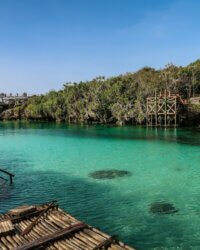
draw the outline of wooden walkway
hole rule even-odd
[[[0,249],[5,250],[11,249],[18,250],[40,249],[59,250],[95,250],[99,249],[120,250],[132,250],[134,249],[119,241],[114,237],[112,237],[104,233],[99,230],[79,221],[58,207],[55,202],[42,205],[24,206],[11,210],[6,214],[0,216]]]

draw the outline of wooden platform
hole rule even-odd
[[[77,220],[69,214],[62,210],[54,203],[47,204],[32,206],[23,206],[19,208],[13,209],[6,214],[0,216],[0,249],[5,250],[9,249],[22,250],[34,249],[65,250],[95,250],[99,249],[120,250],[134,250],[130,247],[117,240],[117,239],[106,234],[97,229]]]

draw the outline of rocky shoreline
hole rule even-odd
[[[55,121],[59,122],[61,121],[49,119],[46,117],[42,117],[41,115],[36,117],[30,117],[29,114],[28,114],[22,110],[20,106],[17,107],[12,108],[10,107],[4,108],[4,110],[0,110],[0,120],[3,121],[17,121],[21,120],[34,121]],[[189,105],[187,110],[183,113],[180,115],[179,119],[180,121],[179,126],[183,126],[200,127],[200,105]],[[137,125],[137,123],[133,123],[133,125]],[[105,123],[100,123],[103,124],[107,124]],[[72,122],[70,123],[74,123],[76,122]],[[144,125],[145,123],[141,124]]]

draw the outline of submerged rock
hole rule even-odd
[[[154,202],[156,203],[152,203],[150,207],[150,212],[154,214],[172,214],[178,212],[178,211],[174,206],[174,205],[170,203],[160,202]]]
[[[179,172],[183,171],[183,169],[179,167],[175,168],[175,170]]]
[[[101,170],[90,173],[89,176],[95,179],[113,179],[118,177],[122,177],[127,176],[132,174],[128,171],[122,170],[117,170],[113,169],[115,170]]]

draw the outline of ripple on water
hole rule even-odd
[[[199,163],[200,159],[199,149],[200,141],[200,133],[177,129],[149,129],[133,127],[106,127],[98,126],[88,127],[70,126],[54,124],[40,124],[21,126],[11,124],[0,123],[0,166],[15,174],[13,186],[6,185],[4,190],[0,189],[0,213],[5,212],[12,208],[20,205],[46,202],[57,199],[60,206],[68,211],[77,218],[97,227],[110,234],[117,234],[121,240],[139,249],[170,249],[174,248],[189,249],[200,245],[200,237],[197,229],[200,223],[199,211],[200,177]],[[159,201],[169,204],[164,206],[154,206],[154,214],[150,209],[152,204]],[[94,170],[103,171],[111,170],[111,173],[99,172],[92,181]],[[122,175],[116,174],[115,170],[124,171]],[[175,211],[181,211],[175,216],[169,216],[175,214]]]

